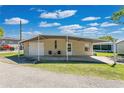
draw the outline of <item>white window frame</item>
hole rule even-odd
[[[72,55],[72,42],[67,42],[66,45],[66,52],[69,54],[67,55]],[[71,51],[69,53],[68,50],[68,44],[71,44]]]

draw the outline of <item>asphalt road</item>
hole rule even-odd
[[[67,74],[56,73],[39,69],[30,67],[26,67],[16,64],[0,63],[0,87],[3,88],[82,88],[80,87],[84,88],[93,87],[99,88],[98,87],[104,88],[113,87],[124,87],[124,81],[114,80],[107,80],[100,78],[94,77],[82,76],[78,76]]]

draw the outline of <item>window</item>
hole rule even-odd
[[[87,52],[90,50],[90,45],[91,44],[87,43],[86,42],[84,50]]]
[[[111,50],[111,45],[101,45],[101,49],[104,50]]]
[[[51,50],[47,52],[49,53],[47,54],[52,55],[52,51]]]
[[[93,48],[95,50],[100,50],[100,45],[94,45]]]
[[[71,44],[68,44],[68,52],[71,52]]]
[[[57,40],[55,40],[55,49],[57,49]]]
[[[61,51],[56,52],[59,54],[61,54]]]
[[[89,48],[87,47],[85,47],[85,51],[89,51]]]

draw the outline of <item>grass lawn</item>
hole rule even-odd
[[[5,53],[0,53],[0,57],[6,57],[17,56],[18,54],[18,52],[7,52]],[[20,53],[21,55],[23,54],[21,53]]]
[[[113,53],[101,52],[96,52],[96,55],[99,56],[105,56],[109,57],[113,56]]]
[[[16,56],[18,54],[16,52],[12,52],[10,53],[0,53],[0,57],[7,57]]]
[[[120,64],[119,64],[114,67],[109,66],[111,65],[103,64],[94,64],[96,63],[92,64],[84,63],[85,64],[81,63],[76,63],[77,62],[73,63],[49,63],[33,64],[26,64],[26,66],[34,67],[36,68],[43,69],[51,71],[64,73],[78,75],[80,75],[85,76],[83,75],[90,76],[95,76],[102,77],[107,79],[111,79],[124,80],[124,65]]]
[[[93,64],[89,63],[85,62],[86,63],[81,62],[83,63],[73,62],[67,62],[69,63],[63,62],[65,63],[58,62],[52,63],[54,62],[42,62],[44,63],[36,64],[24,64],[24,66],[28,66],[37,68],[42,69],[43,69],[56,72],[60,73],[64,73],[77,75],[86,76],[84,75],[89,76],[95,76],[102,77],[107,79],[111,79],[124,80],[124,65],[120,64],[118,64],[114,67],[110,67],[112,66],[105,64],[91,63]],[[17,56],[17,52],[13,52],[9,53],[0,53],[0,56],[5,57]],[[98,53],[100,57],[101,56],[110,56],[113,54],[111,53]]]

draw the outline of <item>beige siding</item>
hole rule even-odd
[[[44,42],[44,55],[49,55],[48,52],[48,51],[52,51],[53,55],[54,55],[58,56],[57,51],[61,51],[61,55],[59,56],[65,56],[66,54],[66,39],[43,39],[39,42]],[[70,40],[68,41],[72,43],[72,56],[77,56],[88,55],[92,55],[92,43],[90,42],[82,41],[74,40]],[[28,55],[29,51],[27,50],[29,50],[28,46],[29,48],[29,43],[25,42],[24,45],[25,56],[26,55]],[[89,51],[86,52],[85,50],[85,46],[89,47]],[[57,40],[57,49],[55,49],[55,45],[53,44],[55,44],[55,40]]]
[[[29,42],[25,42],[24,45],[24,55],[27,56],[29,55]]]
[[[35,42],[31,41],[33,42],[29,42],[29,55],[32,56],[37,56],[38,55],[43,56],[44,54],[44,42],[39,42],[39,44],[36,40]],[[38,48],[39,48],[39,49],[38,50]]]
[[[123,41],[117,44],[117,53],[120,54],[124,54],[124,41]]]
[[[84,43],[80,41],[74,40],[70,40],[68,41],[72,43],[72,55],[79,56],[83,55],[84,54],[85,56],[84,51]]]
[[[66,53],[65,49],[66,51],[66,45],[65,47],[66,41],[65,39],[45,39],[44,42],[45,55],[49,55],[48,52],[48,51],[52,51],[54,55],[55,54],[56,56],[57,51],[61,51],[62,54],[60,55],[65,55]],[[55,44],[55,40],[57,40],[57,49],[55,49],[54,42]]]

